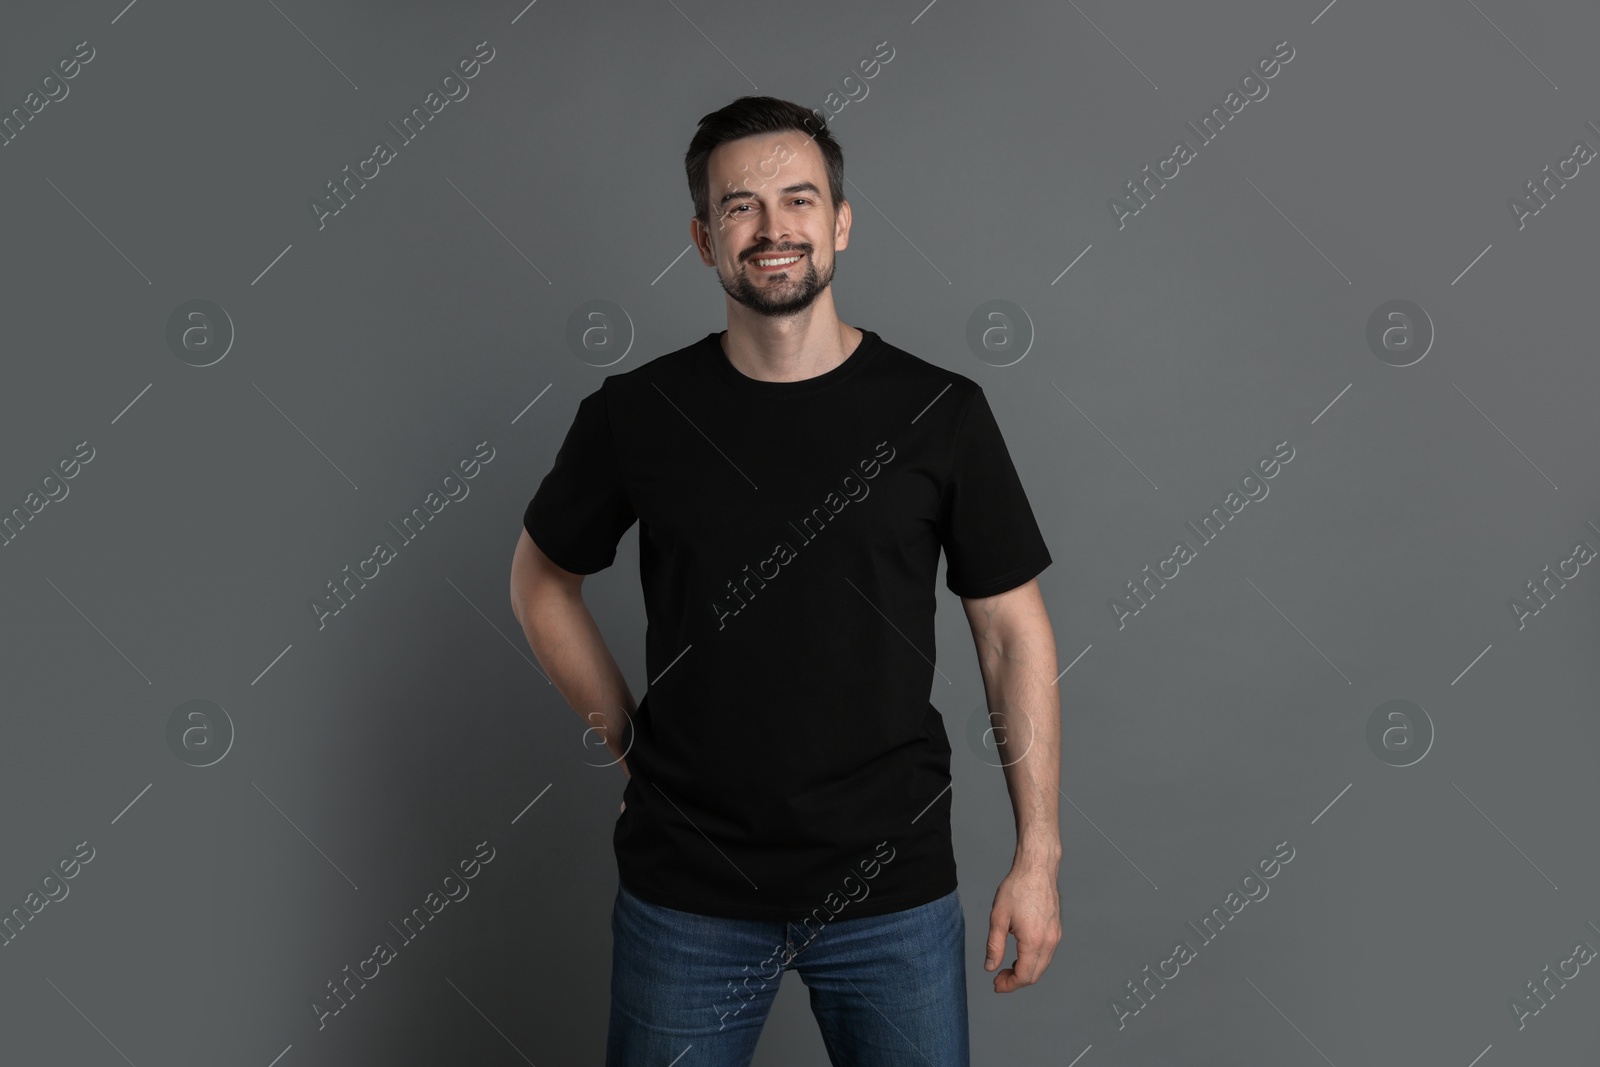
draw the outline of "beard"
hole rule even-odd
[[[805,310],[831,282],[834,272],[833,263],[829,263],[825,275],[819,276],[808,250],[780,249],[752,253],[743,263],[747,264],[756,259],[805,251],[805,269],[797,278],[793,274],[794,264],[789,269],[789,277],[758,285],[751,279],[743,264],[731,282],[718,271],[718,280],[727,295],[746,308],[771,317],[791,316]]]

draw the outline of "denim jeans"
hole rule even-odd
[[[705,916],[648,903],[619,885],[612,913],[613,961],[606,1066],[616,1067],[747,1067],[785,971],[798,970],[832,1065],[844,1067],[969,1067],[963,913],[957,891],[921,906],[877,916],[832,919],[813,935],[796,923]]]

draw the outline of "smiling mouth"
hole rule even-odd
[[[752,257],[750,261],[757,269],[766,271],[781,270],[797,262],[803,258],[803,254],[796,253],[777,256]]]

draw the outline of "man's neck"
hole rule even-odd
[[[830,308],[827,317],[814,313],[803,322],[796,318],[783,321],[760,316],[754,322],[731,317],[728,330],[721,336],[722,349],[736,370],[753,379],[779,382],[798,381],[822,375],[840,365],[853,353],[864,337],[861,330],[840,321]]]

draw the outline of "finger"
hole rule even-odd
[[[1031,939],[1025,941],[1018,937],[1018,955],[1013,965],[1013,970],[1020,984],[1031,984],[1037,980],[1043,972],[1047,959],[1039,944]]]
[[[1058,940],[1051,940],[1048,936],[1041,938],[1029,933],[1018,937],[1018,957],[1012,966],[1021,984],[1031,984],[1038,981],[1051,962]]]
[[[1009,929],[1009,916],[1002,913],[998,908],[991,913],[988,937],[986,943],[985,970],[993,970],[1003,962],[1006,949],[1007,936]]]

